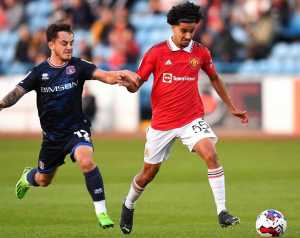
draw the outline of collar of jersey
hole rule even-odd
[[[51,67],[56,68],[61,68],[65,67],[68,63],[69,62],[66,62],[62,65],[58,65],[60,66],[55,65],[50,62],[50,57],[49,59],[48,57],[47,62]]]
[[[181,48],[177,47],[173,41],[171,36],[170,36],[167,42],[168,42],[168,45],[172,52],[173,51],[177,51],[181,50]],[[193,40],[191,40],[188,46],[184,48],[182,50],[186,52],[191,53],[193,44]]]

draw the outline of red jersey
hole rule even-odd
[[[152,116],[152,120],[151,124],[152,128],[159,130],[168,130],[181,127],[204,115],[204,108],[202,100],[199,94],[198,85],[198,77],[200,69],[204,70],[209,77],[217,73],[216,72],[209,50],[205,47],[197,42],[191,41],[188,47],[182,49],[178,48],[170,38],[169,40],[153,46],[144,56],[137,72],[143,81],[148,80],[150,74],[153,73],[154,78],[151,96]]]

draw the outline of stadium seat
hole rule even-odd
[[[255,61],[251,60],[248,60],[241,64],[241,65],[238,71],[238,73],[246,75],[255,73],[256,71],[256,65]]]
[[[107,59],[111,54],[111,48],[103,45],[102,44],[98,44],[97,46],[93,48],[93,52],[92,53],[94,57],[98,57],[100,56],[105,59]]]
[[[281,62],[281,70],[282,74],[289,75],[289,74],[293,74],[297,71],[296,68],[296,62],[292,59],[285,59],[285,60]]]
[[[281,73],[281,70],[282,66],[280,60],[276,58],[269,58],[269,59],[263,61],[262,63],[266,64],[265,65],[264,70],[265,71],[261,73],[263,73],[272,75]]]
[[[148,12],[149,12],[148,1],[140,0],[136,2],[136,5],[135,3],[132,9],[132,13],[133,12],[137,14],[142,14]]]
[[[11,67],[8,67],[6,73],[9,75],[22,75],[26,74],[32,65],[28,64],[18,63],[20,62],[14,62],[14,63],[9,66]]]
[[[289,53],[289,57],[293,58],[295,60],[299,60],[300,58],[300,44],[299,42],[295,42],[295,43],[290,44],[289,49],[290,47]]]
[[[137,31],[137,32],[135,36],[135,38],[140,45],[144,44],[145,40],[146,42],[148,38],[148,34],[149,35],[147,31],[141,30]]]
[[[288,27],[284,28],[283,28],[281,33],[286,36],[291,37],[299,37],[300,35],[300,13],[296,12],[297,13],[292,14],[289,21]]]
[[[27,4],[25,11],[26,15],[31,17],[40,16],[47,17],[52,13],[53,9],[53,5],[51,1],[43,0],[41,1],[32,1]]]
[[[6,47],[2,49],[0,54],[1,60],[4,63],[9,63],[13,61],[15,53],[15,47],[13,46],[8,46],[10,47]]]
[[[31,32],[35,32],[41,29],[46,28],[46,26],[47,26],[49,22],[47,17],[43,17],[38,15],[34,17],[29,20],[29,28]]]
[[[274,45],[272,50],[271,53],[271,58],[275,58],[279,59],[286,56],[286,52],[288,51],[289,47],[287,43],[283,43],[282,42],[278,43]]]

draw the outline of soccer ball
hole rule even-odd
[[[278,237],[283,235],[286,230],[287,226],[287,222],[284,217],[282,213],[278,211],[273,209],[263,211],[261,214],[258,215],[256,222],[256,229],[258,234],[262,237]]]

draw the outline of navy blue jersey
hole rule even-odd
[[[55,67],[46,61],[35,67],[32,70],[18,85],[25,89],[26,92],[35,90],[37,94],[37,104],[41,127],[46,135],[53,138],[62,137],[83,127],[90,126],[89,122],[82,112],[82,93],[84,82],[91,79],[96,66],[93,64],[78,58],[72,57],[72,59],[64,65],[60,67]]]

